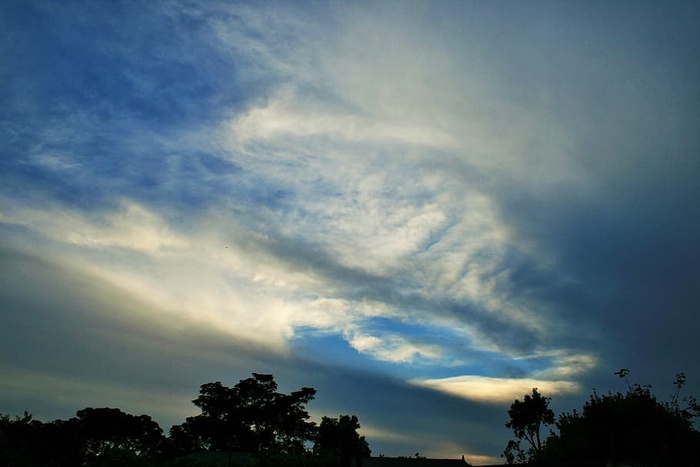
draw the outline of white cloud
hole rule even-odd
[[[363,300],[355,300],[322,296],[317,298],[309,297],[308,301],[300,300],[296,303],[289,304],[293,309],[292,323],[295,327],[312,329],[318,331],[343,335],[351,335],[368,319],[380,317],[393,319],[401,316],[394,306],[379,301]],[[315,289],[316,293],[321,293],[324,287],[319,283],[319,289]]]
[[[368,354],[379,360],[395,363],[410,363],[420,359],[435,360],[441,358],[443,353],[440,346],[421,343],[397,334],[389,333],[381,334],[381,338],[374,335],[367,334],[362,331],[355,331],[346,336],[350,345],[359,352]]]
[[[556,381],[524,378],[497,378],[475,375],[467,375],[440,379],[415,379],[410,382],[415,384],[467,399],[481,402],[496,403],[503,403],[520,398],[529,393],[534,388],[538,388],[540,392],[548,396],[563,394],[574,394],[580,391],[580,385],[574,382],[561,380]]]
[[[596,367],[598,363],[598,357],[591,354],[577,354],[575,355],[565,355],[554,358],[552,367],[545,370],[534,373],[533,376],[546,379],[563,378],[570,378],[582,375]]]
[[[276,140],[282,138],[302,138],[319,137],[332,139],[337,143],[408,144],[435,147],[449,146],[453,144],[452,136],[433,127],[405,122],[397,122],[356,113],[341,113],[340,109],[329,108],[328,104],[299,96],[292,90],[286,88],[271,97],[261,106],[253,107],[229,123],[233,135],[238,143],[246,143]]]
[[[79,212],[56,208],[52,209],[28,208],[13,209],[12,215],[3,220],[8,224],[25,225],[44,236],[60,242],[64,242],[81,247],[94,248],[107,248],[114,247],[127,249],[155,255],[163,250],[187,247],[187,241],[174,233],[159,215],[130,200],[122,199],[117,210],[92,219]]]
[[[87,274],[158,306],[140,311],[144,313],[162,313],[199,323],[282,350],[293,333],[291,325],[291,308],[287,306],[285,296],[296,293],[298,279],[271,263],[262,261],[254,252],[247,252],[245,245],[232,243],[229,249],[216,233],[176,232],[165,219],[132,202],[124,200],[118,210],[91,217],[57,206],[46,209],[14,209],[2,222],[21,226],[44,240],[31,245],[32,253],[52,259],[60,264],[70,264]]]

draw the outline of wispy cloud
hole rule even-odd
[[[166,249],[182,249],[187,247],[187,242],[173,233],[162,218],[137,203],[123,199],[119,203],[118,211],[106,213],[100,218],[89,219],[79,212],[39,209],[23,210],[5,218],[4,222],[16,225],[26,225],[35,232],[50,239],[79,247],[96,248],[107,248],[114,247],[135,250],[145,253],[154,254]]]

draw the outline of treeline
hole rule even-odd
[[[323,417],[320,424],[312,423],[305,407],[315,396],[317,390],[305,387],[288,394],[280,393],[272,375],[253,373],[252,377],[242,380],[231,388],[216,382],[201,385],[199,396],[192,402],[202,411],[199,415],[187,418],[183,424],[172,426],[168,437],[149,415],[130,415],[116,408],[86,408],[78,411],[74,418],[49,422],[37,421],[28,412],[21,416],[0,415],[0,467],[29,467],[40,466],[71,467],[81,466],[96,467],[129,466],[198,467],[208,464],[197,459],[196,454],[205,451],[230,452],[229,459],[236,453],[246,453],[243,461],[237,460],[249,466],[308,466],[312,467],[349,466],[354,456],[370,456],[369,443],[356,431],[361,427],[356,416]]]
[[[549,407],[550,398],[544,396],[535,388],[521,400],[515,400],[508,411],[509,419],[505,426],[513,430],[515,439],[509,441],[502,455],[508,463],[551,465],[618,465],[641,466],[700,466],[700,433],[693,426],[693,419],[700,416],[700,406],[693,396],[681,398],[680,393],[686,381],[685,373],[678,373],[674,382],[675,390],[668,401],[659,400],[652,392],[650,385],[631,384],[627,378],[630,370],[622,369],[614,374],[626,381],[627,391],[600,395],[595,389],[581,411],[565,412],[556,417]],[[549,433],[541,432],[549,426]]]

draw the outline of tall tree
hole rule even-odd
[[[542,396],[537,388],[533,388],[531,395],[525,395],[523,401],[515,400],[508,411],[509,419],[505,426],[512,429],[517,440],[510,440],[503,453],[508,463],[518,462],[523,463],[535,460],[541,455],[543,448],[540,432],[541,428],[554,423],[554,413],[549,407],[550,398]],[[521,445],[523,439],[530,445],[525,451]]]
[[[199,397],[192,402],[202,410],[201,414],[187,419],[185,423],[171,430],[171,436],[187,441],[190,445],[205,449],[236,450],[251,452],[260,452],[274,447],[277,451],[294,452],[304,449],[304,443],[313,438],[315,424],[308,421],[309,415],[304,406],[313,399],[317,390],[305,387],[289,394],[277,393],[277,385],[272,375],[253,373],[252,377],[240,381],[232,388],[226,387],[220,382],[208,383],[201,386]]]

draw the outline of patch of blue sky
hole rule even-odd
[[[362,322],[362,328],[379,336],[384,335],[399,335],[404,339],[419,341],[426,344],[435,344],[443,348],[454,350],[456,354],[461,354],[469,349],[469,344],[465,339],[463,335],[455,330],[444,326],[433,325],[428,321],[413,323],[410,315],[406,314],[401,319],[381,317],[374,317],[366,319]]]
[[[293,349],[298,351],[309,358],[324,363],[332,362],[340,367],[360,369],[366,371],[408,379],[416,377],[417,370],[421,375],[425,374],[426,366],[424,362],[420,361],[403,362],[387,361],[375,358],[372,354],[361,352],[351,346],[343,336],[337,334],[311,333],[302,332],[291,344]],[[430,365],[429,375],[433,378],[432,367]]]
[[[3,175],[1,179],[6,194],[28,201],[34,199],[40,199],[48,195],[51,199],[65,204],[79,206],[87,208],[95,205],[97,199],[101,198],[98,194],[103,191],[99,189],[91,189],[77,185],[60,174],[29,164],[16,163],[16,164],[4,164]]]
[[[495,352],[477,351],[461,348],[460,342],[454,341],[450,342],[441,334],[437,340],[421,340],[421,343],[437,344],[447,351],[444,357],[435,359],[416,355],[412,359],[405,361],[384,361],[368,353],[361,352],[351,346],[343,335],[310,329],[298,329],[296,337],[291,343],[292,348],[322,361],[327,360],[341,363],[350,367],[389,374],[410,380],[418,375],[429,378],[446,378],[465,375],[472,375],[492,377],[525,377],[535,370],[547,368],[547,363],[543,361],[534,366],[530,360],[516,360]],[[384,324],[385,331],[396,333],[397,328],[389,324]],[[426,336],[412,330],[414,338]],[[410,341],[412,336],[401,335]],[[382,331],[375,334],[381,337]]]
[[[332,363],[338,366],[362,369],[372,371],[380,371],[391,370],[396,366],[392,363],[382,362],[371,357],[370,355],[361,353],[351,347],[347,341],[343,336],[336,334],[331,334],[309,329],[298,329],[298,333],[291,343],[292,348],[310,359],[319,361],[323,363]]]
[[[293,193],[287,189],[276,185],[260,176],[241,169],[236,164],[222,163],[215,163],[209,158],[205,163],[197,156],[182,156],[181,166],[173,172],[161,175],[155,174],[151,175],[143,174],[133,184],[131,194],[143,199],[166,202],[187,209],[195,209],[211,206],[218,206],[222,209],[240,208],[253,211],[262,208],[277,211],[284,211],[288,209],[289,199],[293,197]],[[212,167],[220,167],[220,173],[212,173]]]
[[[424,336],[432,330],[435,331],[442,332],[442,330],[432,329],[424,324],[415,324],[408,322],[408,319],[404,320],[400,320],[383,317],[372,317],[365,320],[363,326],[374,331],[383,332],[389,332],[401,334],[403,336],[407,336],[411,337],[416,336]]]

